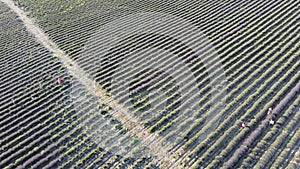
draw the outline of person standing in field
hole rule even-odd
[[[247,123],[245,122],[243,122],[241,126],[242,128],[246,128],[247,127]]]
[[[62,82],[62,78],[59,77],[57,80],[58,84],[62,84],[63,80]]]

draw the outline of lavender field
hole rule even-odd
[[[0,168],[110,168],[114,169],[141,168],[157,169],[170,168],[195,168],[228,169],[243,168],[300,169],[300,164],[300,19],[300,1],[276,0],[278,1],[248,0],[237,1],[227,0],[146,1],[130,0],[69,0],[65,1],[53,0],[1,0],[0,5],[0,129]]]

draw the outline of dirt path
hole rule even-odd
[[[60,50],[54,42],[50,40],[47,34],[46,34],[36,25],[35,25],[31,19],[27,17],[25,12],[20,9],[10,0],[0,0],[3,2],[12,10],[16,13],[23,22],[25,27],[31,32],[33,36],[35,36],[37,41],[43,46],[51,52],[53,52],[55,56],[59,58],[66,67],[69,73],[85,86],[89,92],[98,97],[101,98],[101,102],[109,106],[114,110],[112,116],[120,121],[128,130],[131,136],[140,138],[143,145],[148,147],[150,150],[152,155],[156,156],[156,162],[163,166],[170,166],[171,158],[170,154],[168,154],[166,147],[162,147],[159,143],[161,139],[159,136],[150,133],[146,130],[144,128],[137,119],[130,115],[128,110],[124,107],[116,103],[112,98],[105,95],[106,93],[95,81],[88,77],[88,76],[79,65],[68,56],[64,51]],[[168,168],[164,167],[162,168]]]

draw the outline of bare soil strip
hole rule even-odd
[[[170,154],[168,154],[166,147],[162,147],[159,143],[160,138],[156,135],[150,133],[142,126],[138,120],[129,114],[127,109],[119,104],[114,100],[110,97],[106,96],[106,91],[102,90],[98,83],[91,79],[76,62],[71,59],[64,51],[60,50],[54,42],[50,40],[49,36],[42,31],[37,25],[35,25],[31,19],[27,17],[25,12],[20,9],[10,0],[0,0],[3,2],[17,14],[22,21],[23,21],[24,25],[33,36],[36,37],[37,42],[39,43],[55,55],[66,67],[68,71],[73,77],[77,78],[79,82],[86,86],[87,90],[94,95],[100,98],[103,103],[109,106],[113,109],[113,114],[111,114],[114,118],[119,120],[128,130],[131,136],[140,138],[142,144],[150,149],[152,155],[156,156],[156,161],[164,166],[170,166],[171,158]]]

